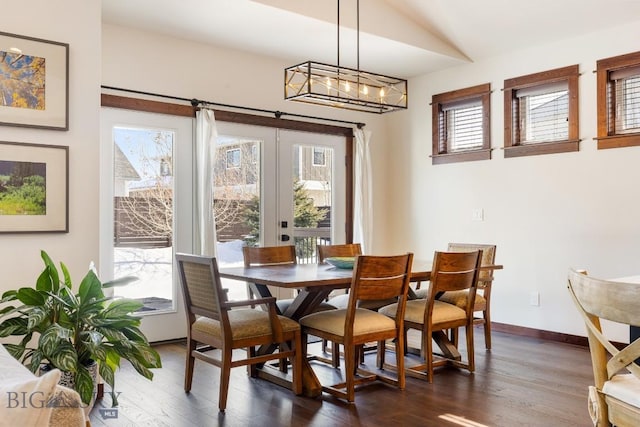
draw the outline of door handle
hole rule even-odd
[[[282,234],[281,237],[281,241],[285,242],[290,240],[290,236],[285,234]]]

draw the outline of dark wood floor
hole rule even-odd
[[[413,378],[407,378],[406,390],[401,391],[389,386],[375,383],[361,388],[356,394],[356,404],[348,404],[325,394],[315,399],[294,396],[290,391],[262,380],[248,377],[245,368],[232,369],[228,406],[225,414],[218,414],[217,403],[219,370],[211,365],[197,361],[191,394],[184,394],[183,387],[185,347],[181,342],[156,346],[162,357],[163,368],[156,371],[152,382],[136,374],[130,365],[124,366],[116,376],[116,389],[120,394],[116,418],[108,418],[103,409],[112,407],[108,394],[91,412],[92,426],[258,426],[262,427],[281,426],[461,426],[465,427],[510,426],[590,426],[591,422],[587,412],[587,386],[593,381],[588,348],[495,332],[492,351],[485,351],[481,331],[476,329],[476,370],[474,374],[451,368],[438,371],[432,384]],[[336,371],[325,365],[312,363],[322,381],[337,375]],[[376,364],[372,355],[367,357],[367,363]],[[314,343],[309,350],[319,350]],[[388,354],[388,360],[393,361],[393,354]],[[407,363],[414,361],[409,355]]]

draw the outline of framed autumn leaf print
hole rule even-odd
[[[68,130],[68,78],[69,44],[0,32],[0,125],[32,127],[59,130]]]

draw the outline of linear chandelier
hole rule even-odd
[[[360,70],[359,57],[359,0],[357,0],[357,69],[340,67],[340,0],[337,0],[338,15],[337,20],[337,60],[337,65],[331,65],[312,61],[308,61],[286,68],[284,76],[285,100],[290,100],[333,107],[380,114],[407,108],[407,80]]]

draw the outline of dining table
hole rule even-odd
[[[354,269],[338,268],[328,264],[307,263],[303,264],[271,265],[248,267],[244,266],[232,267],[223,267],[218,270],[221,278],[236,280],[253,284],[252,288],[259,293],[259,297],[272,297],[269,286],[294,290],[298,291],[294,299],[281,314],[294,320],[298,321],[304,316],[313,312],[329,295],[334,290],[350,288]],[[322,391],[321,385],[312,368],[307,358],[303,358],[303,395],[310,397],[318,397]],[[425,282],[430,280],[432,261],[413,260],[410,281],[415,282]],[[286,387],[290,386],[290,380],[285,373],[265,365],[258,370],[258,376]],[[434,339],[440,348],[448,357],[460,360],[461,356],[456,347],[444,333],[438,334],[434,333]],[[257,351],[264,354],[275,351],[276,346],[264,346]],[[482,269],[502,269],[500,265],[482,266]],[[416,298],[410,287],[408,299]]]

